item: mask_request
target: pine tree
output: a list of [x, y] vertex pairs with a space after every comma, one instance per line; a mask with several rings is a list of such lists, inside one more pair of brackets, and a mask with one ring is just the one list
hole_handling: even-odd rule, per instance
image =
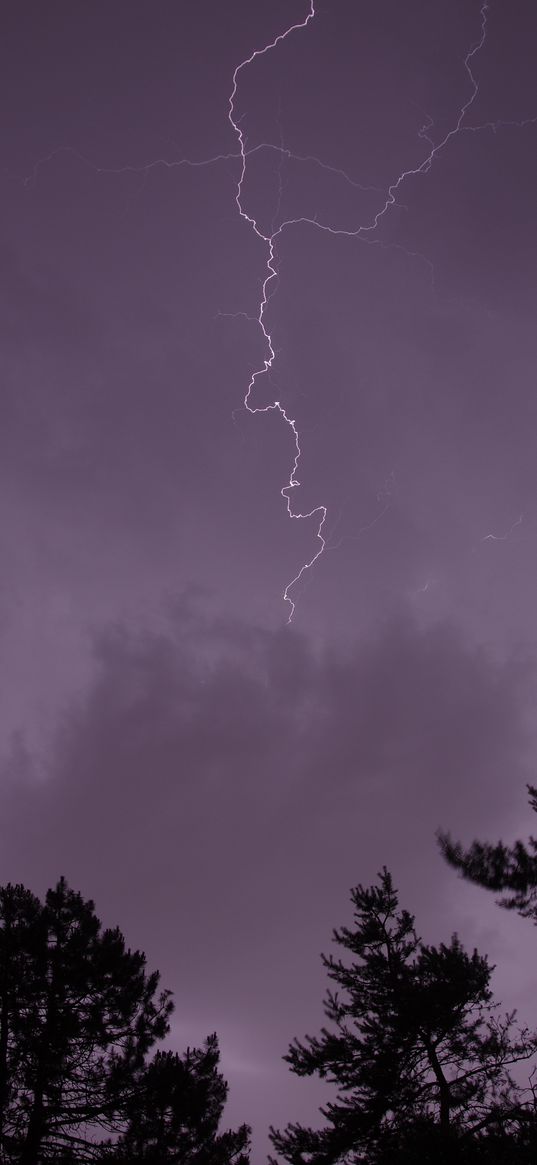
[[182, 1057], [172, 1052], [158, 1052], [146, 1069], [140, 1082], [140, 1090], [128, 1107], [129, 1119], [127, 1131], [113, 1150], [111, 1159], [116, 1163], [154, 1165], [177, 1163], [181, 1165], [248, 1165], [250, 1129], [245, 1124], [235, 1131], [218, 1132], [229, 1087], [218, 1069], [219, 1053], [217, 1038], [214, 1033], [207, 1039], [203, 1049], [188, 1049]]
[[92, 902], [71, 891], [63, 878], [42, 903], [21, 885], [0, 888], [0, 1151], [2, 1161], [33, 1165], [48, 1161], [91, 1161], [98, 1155], [98, 1138], [103, 1129], [112, 1132], [121, 1129], [126, 1101], [131, 1092], [133, 1079], [155, 1041], [166, 1034], [172, 1005], [169, 991], [157, 994], [159, 974], [146, 974], [144, 954], [127, 950], [119, 929], [102, 930]]
[[325, 1013], [332, 1027], [323, 1027], [320, 1036], [293, 1041], [285, 1058], [294, 1073], [301, 1076], [317, 1075], [337, 1086], [337, 1099], [320, 1110], [328, 1123], [318, 1130], [291, 1123], [284, 1132], [271, 1129], [271, 1139], [276, 1151], [292, 1165], [329, 1165], [336, 1162], [363, 1162], [374, 1165], [486, 1160], [487, 1141], [509, 1138], [510, 1124], [520, 1113], [520, 1098], [509, 1067], [532, 1054], [537, 1044], [525, 1029], [514, 1037], [514, 1014], [498, 1018], [489, 987], [491, 969], [485, 956], [467, 954], [456, 936], [438, 947], [424, 945], [416, 933], [413, 916], [406, 910], [398, 911], [398, 898], [389, 872], [384, 868], [375, 887], [353, 889], [355, 928], [334, 930], [334, 941], [352, 956], [351, 963], [323, 955], [323, 965], [341, 993], [329, 989], [325, 1001]]
[[[530, 836], [528, 845], [519, 840], [509, 847], [500, 841], [496, 844], [484, 843], [475, 840], [466, 852], [460, 843], [453, 842], [449, 834], [439, 831], [437, 835], [441, 851], [448, 863], [458, 870], [465, 879], [496, 892], [510, 892], [497, 901], [504, 908], [517, 910], [522, 916], [532, 918], [537, 924], [537, 840]], [[537, 789], [528, 784], [529, 799], [532, 809], [537, 813]]]

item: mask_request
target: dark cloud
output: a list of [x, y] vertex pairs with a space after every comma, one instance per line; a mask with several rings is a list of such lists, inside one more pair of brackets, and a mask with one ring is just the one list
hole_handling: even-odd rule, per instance
[[[198, 1027], [223, 1024], [238, 1079], [242, 1060], [274, 1076], [275, 1104], [280, 1109], [284, 1074], [277, 1060], [296, 1028], [307, 1021], [321, 989], [317, 952], [327, 945], [331, 926], [345, 916], [348, 887], [373, 878], [383, 861], [389, 864], [411, 907], [430, 925], [445, 892], [457, 900], [452, 873], [444, 871], [432, 836], [437, 825], [488, 831], [513, 813], [527, 773], [525, 707], [533, 672], [527, 659], [498, 664], [484, 649], [472, 647], [448, 624], [422, 630], [404, 613], [343, 649], [315, 648], [293, 629], [272, 633], [201, 614], [200, 601], [190, 600], [162, 630], [110, 629], [95, 638], [95, 676], [87, 695], [72, 703], [59, 728], [46, 780], [32, 781], [21, 742], [13, 754], [3, 820], [0, 877], [25, 880], [40, 891], [61, 872], [94, 898], [108, 921], [120, 921], [131, 941], [142, 946], [178, 995], [176, 1041]], [[457, 916], [453, 905], [443, 908], [442, 933]], [[265, 1107], [259, 1119], [272, 1119]]]

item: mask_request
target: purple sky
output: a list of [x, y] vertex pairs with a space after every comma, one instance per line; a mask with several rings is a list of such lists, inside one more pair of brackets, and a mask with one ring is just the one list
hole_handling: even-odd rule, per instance
[[[2, 651], [0, 739], [3, 773], [0, 880], [22, 880], [40, 893], [62, 873], [157, 966], [177, 997], [172, 1041], [179, 1049], [217, 1029], [231, 1092], [227, 1118], [253, 1122], [257, 1156], [265, 1154], [267, 1124], [314, 1119], [321, 1089], [291, 1076], [281, 1058], [293, 1036], [319, 1030], [325, 982], [318, 953], [329, 950], [331, 927], [350, 921], [348, 889], [388, 864], [425, 941], [447, 939], [454, 928], [497, 961], [496, 992], [533, 1024], [534, 933], [444, 867], [433, 840], [439, 824], [465, 839], [528, 832], [525, 781], [535, 779], [537, 512], [536, 308], [537, 20], [531, 0], [314, 0], [195, 0], [10, 1], [4, 5], [0, 68], [2, 139], [0, 522]], [[270, 354], [258, 321], [270, 248], [239, 213], [240, 142], [228, 117], [235, 69], [295, 24], [298, 28], [239, 71], [232, 114], [247, 150], [240, 206], [273, 245], [278, 278], [269, 282], [263, 322], [276, 354], [268, 375], [258, 377], [248, 403], [259, 410], [278, 401], [297, 427], [302, 452], [292, 510], [327, 509], [324, 552], [290, 592], [296, 607], [290, 627], [283, 590], [317, 552], [319, 517], [292, 522], [280, 493], [293, 469], [294, 437], [281, 412], [249, 413], [243, 403], [251, 375]]]

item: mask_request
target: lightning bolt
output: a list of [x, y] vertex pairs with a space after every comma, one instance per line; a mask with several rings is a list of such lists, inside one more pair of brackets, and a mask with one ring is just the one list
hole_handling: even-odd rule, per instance
[[294, 461], [287, 484], [282, 487], [281, 496], [285, 499], [288, 516], [295, 520], [319, 517], [316, 537], [319, 543], [318, 549], [311, 559], [304, 563], [293, 579], [284, 587], [283, 598], [290, 608], [287, 622], [291, 623], [295, 609], [295, 604], [289, 593], [321, 555], [326, 545], [323, 530], [327, 515], [327, 507], [322, 504], [308, 512], [304, 513], [292, 509], [291, 492], [300, 485], [297, 474], [301, 451], [298, 429], [294, 418], [290, 417], [283, 405], [277, 400], [265, 407], [255, 406], [250, 399], [260, 377], [266, 375], [273, 366], [275, 355], [271, 334], [266, 328], [264, 316], [268, 300], [268, 289], [273, 280], [277, 280], [278, 272], [275, 263], [275, 245], [282, 228], [275, 229], [273, 224], [272, 234], [268, 235], [261, 230], [255, 217], [245, 210], [242, 201], [243, 188], [247, 164], [247, 151], [243, 132], [235, 114], [235, 103], [240, 73], [257, 58], [268, 53], [294, 32], [305, 29], [315, 15], [314, 2], [310, 0], [309, 11], [303, 21], [291, 25], [262, 48], [253, 51], [250, 56], [239, 63], [233, 74], [233, 85], [229, 100], [228, 118], [238, 141], [241, 160], [241, 169], [238, 181], [235, 201], [240, 215], [267, 248], [266, 274], [263, 281], [257, 321], [265, 341], [267, 354], [262, 367], [253, 371], [244, 398], [244, 407], [253, 415], [277, 410], [292, 433], [295, 447]]
[[[349, 185], [363, 192], [370, 191], [382, 194], [382, 189], [372, 184], [362, 183], [354, 179], [342, 168], [336, 167], [311, 154], [303, 155], [295, 153], [281, 143], [262, 142], [241, 152], [222, 152], [206, 158], [197, 159], [186, 157], [175, 159], [160, 157], [138, 165], [128, 164], [116, 167], [98, 165], [77, 149], [68, 145], [57, 146], [46, 154], [35, 161], [30, 172], [23, 176], [4, 171], [9, 178], [21, 182], [25, 189], [35, 186], [41, 169], [63, 155], [71, 156], [95, 173], [101, 175], [121, 175], [126, 174], [145, 175], [155, 168], [172, 169], [185, 167], [194, 169], [205, 168], [220, 162], [242, 160], [265, 150], [280, 153], [282, 161], [286, 159], [305, 164], [310, 163], [341, 178]], [[513, 123], [509, 122], [491, 123], [473, 129], [490, 128], [496, 130], [497, 125], [528, 124], [535, 119], [529, 119], [523, 123]]]
[[[68, 146], [59, 146], [36, 162], [31, 173], [22, 180], [25, 187], [36, 185], [40, 168], [64, 153], [71, 154], [98, 174], [146, 174], [154, 168], [205, 167], [231, 160], [239, 162], [239, 175], [236, 185], [235, 203], [242, 219], [264, 245], [267, 257], [256, 315], [245, 312], [219, 313], [252, 321], [261, 331], [266, 353], [262, 366], [252, 372], [244, 398], [244, 408], [252, 414], [277, 411], [293, 435], [294, 457], [288, 480], [281, 490], [289, 517], [295, 520], [317, 518], [317, 550], [284, 588], [283, 600], [289, 606], [288, 623], [292, 621], [296, 605], [290, 593], [325, 551], [341, 544], [328, 545], [324, 533], [328, 507], [322, 503], [304, 514], [292, 505], [293, 492], [300, 484], [297, 474], [302, 452], [297, 424], [278, 399], [265, 406], [255, 406], [254, 392], [258, 380], [272, 369], [276, 354], [271, 334], [266, 325], [265, 314], [271, 291], [277, 287], [278, 271], [276, 249], [279, 236], [288, 228], [304, 224], [315, 229], [384, 248], [395, 248], [428, 265], [434, 286], [434, 270], [430, 260], [418, 252], [409, 251], [399, 243], [385, 241], [375, 235], [382, 221], [397, 202], [397, 195], [406, 179], [427, 174], [438, 156], [454, 138], [463, 133], [495, 132], [504, 127], [522, 128], [537, 124], [537, 115], [518, 121], [500, 120], [468, 125], [468, 115], [480, 90], [474, 71], [474, 61], [486, 42], [489, 0], [482, 0], [479, 10], [480, 30], [462, 62], [470, 88], [469, 96], [460, 107], [453, 126], [437, 143], [434, 137], [434, 122], [428, 113], [416, 135], [427, 151], [421, 163], [400, 172], [385, 190], [355, 180], [346, 172], [313, 155], [295, 154], [281, 143], [263, 142], [248, 148], [235, 107], [241, 73], [258, 58], [269, 53], [290, 36], [304, 31], [315, 18], [315, 0], [309, 0], [308, 10], [303, 20], [291, 24], [264, 46], [254, 51], [237, 65], [233, 73], [228, 113], [228, 120], [237, 141], [237, 150], [219, 153], [207, 158], [195, 159], [184, 157], [177, 159], [157, 158], [140, 166], [128, 165], [115, 168], [97, 166], [78, 151]], [[317, 166], [336, 175], [357, 189], [372, 191], [380, 195], [380, 203], [371, 220], [352, 229], [342, 229], [332, 223], [304, 216], [286, 220], [275, 226], [282, 192], [281, 168], [285, 159]], [[246, 210], [243, 203], [243, 190], [249, 157], [265, 149], [279, 153], [279, 200], [269, 235], [261, 229], [255, 215]], [[357, 532], [357, 537], [377, 523], [389, 507], [389, 492], [376, 499], [384, 503], [381, 512]], [[522, 515], [504, 537], [488, 533], [482, 540], [505, 540], [522, 520]]]
[[522, 524], [524, 515], [522, 513], [517, 520], [513, 522], [511, 526], [504, 535], [497, 535], [493, 533], [489, 533], [481, 538], [482, 542], [490, 540], [495, 541], [507, 541], [514, 530]]
[[287, 227], [305, 224], [334, 235], [378, 242], [369, 237], [376, 231], [381, 221], [395, 203], [398, 190], [407, 178], [427, 173], [438, 155], [461, 130], [465, 119], [480, 89], [472, 67], [474, 57], [480, 52], [486, 40], [487, 26], [488, 0], [483, 0], [480, 9], [480, 36], [471, 46], [464, 59], [464, 66], [470, 85], [470, 95], [460, 107], [456, 123], [436, 145], [431, 135], [433, 121], [429, 116], [417, 135], [430, 147], [426, 156], [419, 165], [402, 171], [388, 187], [382, 204], [368, 224], [358, 226], [355, 230], [341, 229], [315, 219], [304, 217], [286, 220], [267, 235], [260, 227], [255, 215], [247, 211], [243, 204], [243, 188], [247, 167], [248, 152], [243, 131], [235, 107], [240, 74], [258, 58], [270, 52], [294, 33], [305, 30], [315, 16], [314, 0], [310, 0], [309, 9], [303, 20], [290, 25], [262, 48], [256, 49], [236, 66], [233, 75], [229, 106], [228, 118], [238, 143], [241, 162], [235, 200], [240, 216], [265, 246], [267, 251], [266, 272], [262, 285], [257, 317], [257, 322], [262, 334], [266, 350], [263, 366], [253, 371], [244, 397], [244, 408], [252, 414], [277, 411], [292, 433], [295, 447], [295, 455], [288, 482], [281, 489], [289, 517], [295, 520], [318, 518], [317, 534], [318, 547], [314, 555], [302, 565], [297, 573], [284, 588], [283, 598], [290, 608], [287, 622], [291, 623], [296, 605], [289, 593], [321, 556], [326, 546], [323, 530], [327, 516], [327, 507], [323, 503], [305, 513], [293, 509], [292, 493], [300, 484], [297, 473], [302, 452], [297, 424], [278, 399], [265, 406], [256, 406], [251, 400], [258, 380], [270, 372], [276, 357], [272, 336], [265, 323], [265, 312], [269, 298], [270, 285], [277, 282], [276, 244], [278, 238]]

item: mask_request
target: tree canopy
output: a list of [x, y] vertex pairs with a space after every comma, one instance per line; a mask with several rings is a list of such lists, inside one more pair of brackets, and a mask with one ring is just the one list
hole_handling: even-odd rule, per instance
[[207, 1038], [203, 1049], [187, 1049], [183, 1057], [170, 1051], [158, 1052], [144, 1072], [139, 1093], [133, 1095], [127, 1107], [128, 1123], [125, 1133], [111, 1153], [114, 1162], [142, 1162], [153, 1165], [175, 1161], [183, 1165], [248, 1165], [250, 1129], [244, 1124], [236, 1131], [218, 1132], [228, 1090], [227, 1084], [218, 1069], [220, 1055], [216, 1033]]
[[366, 1162], [373, 1165], [390, 1162], [452, 1161], [471, 1151], [484, 1153], [486, 1143], [507, 1141], [522, 1108], [510, 1067], [533, 1053], [537, 1041], [525, 1030], [514, 1032], [514, 1015], [497, 1016], [490, 989], [491, 969], [485, 956], [465, 951], [456, 935], [439, 947], [424, 945], [416, 933], [413, 915], [398, 908], [398, 897], [390, 873], [384, 867], [377, 884], [367, 889], [360, 885], [351, 892], [354, 909], [354, 926], [333, 931], [334, 941], [352, 957], [350, 962], [322, 955], [328, 975], [340, 991], [328, 990], [324, 1007], [331, 1026], [322, 1028], [320, 1036], [293, 1041], [285, 1058], [297, 1076], [317, 1075], [337, 1086], [337, 1099], [320, 1110], [328, 1124], [318, 1130], [291, 1123], [283, 1132], [271, 1129], [271, 1140], [276, 1150], [292, 1165], [330, 1165], [337, 1162]]
[[[353, 924], [332, 931], [339, 955], [321, 956], [331, 984], [323, 1002], [327, 1023], [317, 1035], [293, 1040], [284, 1058], [296, 1076], [318, 1076], [336, 1088], [336, 1096], [320, 1110], [324, 1123], [317, 1129], [290, 1122], [284, 1130], [269, 1130], [274, 1150], [291, 1165], [507, 1165], [534, 1165], [537, 1158], [537, 1091], [522, 1088], [514, 1069], [537, 1053], [537, 1034], [517, 1025], [515, 1012], [501, 1014], [490, 989], [492, 969], [485, 955], [466, 951], [457, 934], [436, 946], [422, 942], [410, 911], [401, 908], [391, 873], [385, 866], [372, 886], [352, 889]], [[154, 1048], [170, 1033], [171, 993], [161, 989], [159, 972], [148, 972], [144, 953], [128, 949], [120, 929], [103, 928], [91, 900], [70, 889], [63, 877], [42, 902], [23, 885], [0, 886], [0, 1162], [16, 1165], [249, 1165], [250, 1127], [220, 1130], [229, 1088], [221, 1072], [217, 1033], [182, 1054]], [[537, 843], [489, 846], [477, 842], [466, 852], [443, 833], [439, 839], [447, 860], [475, 882], [512, 895], [507, 904], [537, 921]], [[537, 810], [537, 791], [529, 786], [533, 808]]]
[[[464, 878], [495, 892], [509, 892], [498, 899], [499, 904], [505, 908], [518, 911], [522, 916], [532, 918], [537, 924], [537, 840], [531, 836], [527, 844], [519, 840], [507, 847], [501, 840], [494, 844], [475, 840], [466, 851], [460, 842], [454, 842], [448, 832], [439, 831], [437, 835], [441, 851], [447, 862], [459, 871]], [[537, 812], [537, 788], [528, 784], [529, 801], [533, 811]]]
[[155, 1043], [167, 1035], [173, 1006], [170, 991], [159, 990], [159, 972], [147, 973], [145, 954], [127, 949], [120, 929], [103, 929], [92, 902], [70, 889], [63, 877], [42, 902], [21, 884], [0, 887], [0, 1158], [3, 1162], [33, 1165], [49, 1162], [66, 1165], [117, 1159], [129, 1147], [129, 1161], [172, 1161], [245, 1165], [249, 1133], [245, 1125], [236, 1133], [218, 1135], [217, 1128], [228, 1088], [217, 1070], [219, 1049], [213, 1035], [203, 1051], [189, 1051], [184, 1059], [167, 1052], [148, 1060]]

